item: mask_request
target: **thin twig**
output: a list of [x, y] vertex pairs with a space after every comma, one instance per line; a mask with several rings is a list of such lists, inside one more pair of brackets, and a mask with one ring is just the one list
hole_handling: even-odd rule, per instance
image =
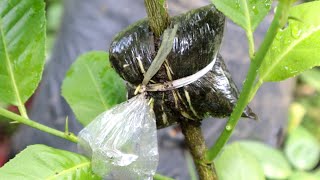
[[158, 0], [144, 0], [146, 9], [148, 16], [149, 25], [152, 31], [155, 35], [156, 37], [160, 37], [164, 31], [169, 25], [170, 24], [169, 15], [167, 9], [165, 0], [162, 1]]
[[2, 108], [0, 108], [0, 115], [4, 117], [8, 118], [8, 120], [12, 120], [29, 126], [47, 133], [57, 136], [70, 141], [76, 143], [78, 142], [78, 138], [72, 133], [66, 133], [49, 127], [41, 124], [34, 121], [18, 115], [7, 110]]

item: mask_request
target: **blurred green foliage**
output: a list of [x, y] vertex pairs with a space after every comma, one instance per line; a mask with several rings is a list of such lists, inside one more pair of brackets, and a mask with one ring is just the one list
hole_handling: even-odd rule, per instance
[[52, 49], [58, 32], [61, 24], [63, 12], [63, 1], [61, 0], [46, 0], [46, 8], [47, 26], [47, 55], [50, 55]]
[[316, 137], [319, 142], [320, 142], [320, 68], [315, 68], [313, 69], [308, 71], [304, 73], [299, 77], [297, 85], [296, 96], [296, 102], [300, 104], [305, 110], [306, 112], [301, 121], [301, 125], [305, 128], [312, 134]]
[[[284, 142], [280, 148], [274, 148], [266, 145], [260, 142], [250, 141], [243, 141], [235, 142], [226, 146], [225, 149], [216, 160], [216, 166], [218, 174], [221, 180], [229, 179], [225, 177], [238, 177], [237, 180], [244, 179], [242, 180], [252, 179], [252, 173], [241, 173], [246, 169], [252, 169], [254, 165], [263, 170], [264, 174], [264, 177], [258, 177], [261, 179], [276, 179], [299, 180], [316, 180], [320, 179], [320, 68], [318, 67], [305, 72], [297, 78], [296, 93], [295, 91], [294, 100], [289, 109], [288, 127]], [[246, 160], [245, 162], [238, 166], [233, 165], [244, 158], [251, 159], [251, 161]], [[253, 159], [256, 159], [259, 163], [258, 165]], [[242, 153], [239, 153], [241, 149]]]

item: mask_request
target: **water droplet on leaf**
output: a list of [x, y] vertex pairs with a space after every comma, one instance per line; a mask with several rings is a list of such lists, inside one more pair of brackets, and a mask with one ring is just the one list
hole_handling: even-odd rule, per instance
[[253, 6], [252, 9], [253, 10], [254, 14], [258, 14], [259, 12], [257, 7], [255, 6]]
[[277, 33], [276, 38], [277, 40], [281, 40], [282, 38], [282, 34], [281, 33]]
[[300, 30], [297, 26], [293, 26], [291, 32], [293, 38], [297, 38], [296, 39], [300, 37], [301, 33], [301, 28]]

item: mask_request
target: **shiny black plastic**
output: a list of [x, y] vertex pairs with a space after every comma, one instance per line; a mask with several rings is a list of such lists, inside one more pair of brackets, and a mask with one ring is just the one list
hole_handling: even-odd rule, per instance
[[[157, 128], [163, 128], [176, 123], [181, 120], [181, 116], [191, 120], [200, 121], [209, 116], [222, 118], [230, 115], [237, 101], [239, 94], [237, 88], [228, 71], [222, 57], [218, 55], [215, 65], [208, 73], [196, 81], [182, 88], [170, 91], [160, 92], [148, 92], [148, 95], [154, 99], [154, 107], [157, 123]], [[257, 117], [248, 106], [247, 106], [242, 115], [242, 117], [257, 119]], [[135, 89], [128, 85], [128, 94], [129, 98], [133, 97]], [[177, 97], [178, 101], [175, 101]]]
[[[172, 76], [173, 80], [191, 75], [199, 71], [211, 62], [213, 57], [219, 49], [223, 35], [225, 19], [223, 14], [216, 10], [214, 6], [209, 5], [172, 18], [171, 21], [172, 24], [180, 24], [173, 44], [173, 49], [167, 58], [173, 74]], [[133, 84], [137, 85], [141, 83], [143, 79], [143, 74], [139, 66], [139, 59], [140, 59], [145, 70], [148, 69], [156, 55], [156, 46], [155, 39], [152, 32], [149, 29], [147, 20], [142, 20], [130, 26], [116, 36], [112, 43], [109, 51], [110, 53], [110, 60], [113, 66], [123, 79]], [[161, 70], [154, 76], [153, 80], [157, 82], [163, 82], [168, 80], [166, 74]]]
[[[154, 109], [156, 116], [157, 124], [157, 128], [163, 128], [178, 122], [184, 119], [199, 121], [209, 116], [216, 117], [224, 117], [229, 116], [236, 103], [238, 96], [238, 91], [223, 61], [222, 57], [219, 54], [212, 70], [196, 81], [184, 87], [178, 89], [162, 92], [148, 92], [148, 95], [154, 99]], [[172, 80], [182, 78], [195, 73], [207, 66], [214, 58], [214, 56], [218, 53], [223, 35], [225, 18], [222, 13], [218, 12], [213, 5], [209, 5], [172, 18], [172, 24], [179, 23], [178, 31], [173, 44], [173, 49], [167, 57], [167, 64], [171, 71]], [[128, 98], [134, 97], [135, 85], [141, 84], [143, 77], [143, 71], [147, 70], [156, 54], [158, 43], [150, 31], [146, 20], [142, 20], [130, 26], [125, 30], [116, 36], [110, 48], [110, 60], [113, 66], [123, 79], [128, 81]], [[152, 79], [155, 83], [161, 83], [169, 80], [168, 71], [162, 66], [159, 71]], [[252, 118], [256, 118], [255, 114], [247, 107], [242, 116]], [[143, 69], [141, 71], [141, 63]]]

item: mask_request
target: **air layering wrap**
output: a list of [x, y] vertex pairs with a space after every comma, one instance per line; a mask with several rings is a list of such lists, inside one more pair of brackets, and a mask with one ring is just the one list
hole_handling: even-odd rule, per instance
[[[208, 116], [217, 117], [225, 117], [230, 115], [236, 103], [239, 93], [227, 69], [221, 56], [219, 54], [212, 70], [194, 82], [184, 87], [168, 91], [148, 92], [148, 96], [154, 98], [154, 108], [157, 124], [157, 128], [163, 128], [180, 121], [181, 117], [192, 120], [199, 121]], [[167, 57], [165, 62], [158, 72], [149, 83], [162, 83], [186, 77], [196, 73], [205, 67], [215, 59], [218, 53], [223, 35], [224, 30], [225, 18], [223, 14], [217, 10], [212, 4], [186, 13], [175, 17], [171, 18], [171, 25], [179, 24], [178, 30], [174, 39], [172, 50]], [[161, 44], [162, 38], [155, 38], [149, 28], [147, 20], [141, 20], [119, 33], [114, 39], [109, 50], [111, 63], [120, 76], [128, 82], [127, 88], [129, 98], [133, 97], [135, 89], [142, 82], [145, 73], [148, 69], [157, 53], [158, 48]], [[247, 107], [243, 113], [242, 117], [256, 118], [255, 114]]]

